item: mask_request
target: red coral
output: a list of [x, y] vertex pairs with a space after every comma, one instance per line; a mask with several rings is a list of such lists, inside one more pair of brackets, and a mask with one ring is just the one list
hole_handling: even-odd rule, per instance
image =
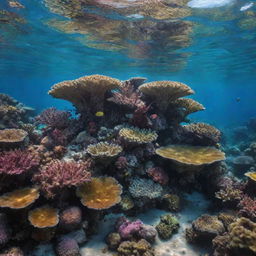
[[4, 152], [0, 154], [0, 174], [11, 175], [19, 175], [31, 170], [33, 168], [39, 165], [39, 159], [36, 155], [31, 153], [27, 151], [18, 150], [14, 150], [12, 151]]
[[51, 108], [44, 110], [42, 113], [35, 118], [38, 123], [47, 125], [48, 127], [53, 128], [62, 129], [67, 128], [70, 124], [70, 119], [71, 115], [70, 112], [58, 110], [55, 108]]
[[86, 181], [90, 181], [91, 177], [89, 170], [91, 166], [91, 161], [85, 161], [82, 163], [60, 161], [58, 160], [54, 160], [42, 168], [38, 174], [34, 175], [33, 180], [40, 185], [41, 188], [47, 197], [51, 198], [53, 197], [64, 189], [80, 185]]
[[166, 172], [160, 167], [154, 167], [147, 169], [147, 174], [156, 182], [162, 185], [166, 185], [169, 181], [169, 178]]
[[241, 208], [239, 212], [239, 215], [245, 217], [249, 218], [253, 221], [256, 221], [256, 200], [254, 200], [248, 196], [246, 194], [242, 199], [238, 205], [239, 208]]

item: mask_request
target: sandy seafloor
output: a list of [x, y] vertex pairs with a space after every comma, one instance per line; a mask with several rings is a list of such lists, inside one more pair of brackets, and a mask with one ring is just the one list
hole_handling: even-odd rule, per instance
[[[185, 228], [189, 226], [194, 219], [207, 212], [209, 206], [209, 202], [200, 194], [196, 192], [190, 194], [185, 194], [186, 203], [183, 210], [176, 215], [178, 217], [181, 226], [178, 233], [171, 238], [170, 240], [166, 241], [157, 240], [154, 246], [156, 252], [156, 256], [180, 256], [184, 255], [193, 256], [198, 256], [204, 253], [203, 250], [196, 247], [189, 246], [186, 242], [184, 232]], [[104, 248], [106, 248], [106, 243], [105, 245], [104, 239], [107, 234], [112, 231], [115, 223], [116, 218], [121, 215], [110, 214], [105, 216], [104, 221], [103, 219], [99, 226], [100, 228], [98, 234], [90, 238], [90, 239], [81, 249], [81, 256], [111, 256], [114, 254], [110, 252], [104, 252]], [[144, 214], [140, 214], [134, 219], [140, 219], [146, 224], [153, 225], [157, 224], [161, 215], [167, 213], [167, 212], [160, 210], [153, 209]]]

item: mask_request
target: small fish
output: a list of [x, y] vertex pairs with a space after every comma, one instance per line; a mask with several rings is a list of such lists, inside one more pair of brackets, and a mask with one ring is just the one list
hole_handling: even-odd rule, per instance
[[239, 97], [237, 97], [236, 100], [238, 102], [240, 102], [241, 98]]
[[96, 112], [95, 115], [96, 117], [100, 117], [104, 116], [104, 112], [100, 111]]

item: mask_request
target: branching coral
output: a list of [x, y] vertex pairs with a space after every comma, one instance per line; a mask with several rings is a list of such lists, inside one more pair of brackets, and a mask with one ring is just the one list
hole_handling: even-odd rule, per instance
[[66, 111], [57, 110], [56, 108], [49, 108], [45, 110], [40, 114], [35, 119], [38, 123], [46, 125], [51, 128], [63, 129], [68, 127], [70, 124], [71, 113]]
[[18, 150], [14, 150], [12, 151], [8, 151], [1, 153], [0, 154], [0, 176], [3, 175], [19, 175], [27, 172], [31, 170], [39, 165], [39, 159], [36, 155], [31, 153], [27, 151]]
[[28, 218], [32, 226], [36, 227], [37, 228], [47, 228], [56, 226], [58, 224], [59, 220], [58, 210], [47, 205], [45, 206], [43, 206], [30, 211], [29, 210]]
[[87, 182], [80, 186], [77, 190], [77, 196], [81, 198], [81, 203], [89, 208], [98, 210], [107, 209], [117, 204], [121, 201], [122, 186], [117, 182], [117, 180], [111, 177], [97, 177], [99, 178], [94, 178], [89, 182]]
[[13, 209], [21, 209], [26, 207], [30, 205], [36, 201], [39, 197], [40, 194], [39, 193], [38, 189], [34, 188], [21, 188], [23, 189], [18, 189], [11, 192], [6, 193], [1, 196], [0, 197], [0, 207], [7, 207]]
[[198, 166], [207, 164], [211, 164], [218, 161], [225, 160], [225, 153], [213, 147], [206, 147], [183, 145], [170, 145], [168, 146], [159, 148], [156, 150], [156, 154], [164, 158], [166, 158], [174, 161], [180, 164], [189, 165], [193, 165]]
[[241, 200], [243, 196], [243, 192], [239, 189], [237, 189], [232, 186], [227, 186], [227, 187], [222, 189], [215, 193], [215, 197], [219, 199], [223, 202], [225, 203], [227, 202], [233, 204], [233, 203], [236, 204]]
[[24, 142], [27, 137], [28, 133], [25, 131], [21, 129], [3, 129], [5, 130], [0, 130], [0, 147], [3, 148], [14, 148], [23, 145]]
[[120, 152], [121, 154], [122, 148], [122, 147], [118, 145], [111, 143], [104, 142], [100, 142], [100, 143], [88, 145], [86, 152], [90, 154], [93, 158], [98, 159], [112, 158], [117, 157]]
[[254, 200], [248, 196], [245, 195], [239, 203], [238, 206], [240, 208], [239, 215], [245, 217], [246, 217], [250, 219], [255, 222], [256, 220], [256, 200]]
[[113, 92], [113, 96], [110, 98], [108, 100], [113, 102], [119, 105], [127, 107], [133, 109], [139, 108], [144, 106], [145, 104], [141, 99], [141, 92], [135, 90], [134, 86], [131, 80], [127, 80], [129, 81], [125, 81], [120, 88], [119, 91], [115, 91]]
[[194, 93], [194, 91], [188, 86], [184, 84], [179, 82], [165, 81], [155, 81], [157, 82], [152, 82], [144, 84], [139, 87], [140, 92], [141, 91], [153, 101], [157, 106], [160, 110], [165, 111], [171, 102], [178, 99], [178, 98], [189, 95]]
[[149, 179], [135, 178], [134, 177], [131, 181], [129, 188], [129, 192], [131, 193], [132, 197], [137, 198], [141, 198], [154, 199], [158, 198], [162, 195], [163, 189], [160, 184], [158, 184]]
[[205, 146], [215, 145], [220, 142], [221, 136], [221, 132], [216, 128], [208, 124], [204, 123], [191, 123], [193, 124], [184, 125], [183, 128], [186, 135], [187, 133], [189, 137], [198, 145], [207, 145]]
[[53, 197], [64, 189], [80, 185], [85, 182], [91, 180], [91, 175], [89, 171], [91, 164], [89, 160], [82, 163], [77, 163], [72, 161], [68, 162], [56, 160], [54, 160], [48, 164], [41, 169], [40, 172], [34, 175], [33, 180], [38, 183], [41, 189], [47, 197]]
[[131, 128], [122, 128], [119, 132], [119, 136], [124, 139], [124, 141], [132, 143], [141, 144], [149, 143], [155, 141], [157, 138], [157, 133], [151, 130], [147, 129], [141, 129], [133, 127], [129, 127]]
[[85, 76], [75, 80], [65, 81], [54, 85], [49, 92], [50, 95], [56, 98], [64, 99], [74, 104], [77, 109], [78, 113], [83, 114], [81, 115], [90, 113], [94, 115], [97, 111], [103, 111], [103, 106], [106, 92], [121, 86], [121, 82], [118, 80], [110, 77], [99, 75], [93, 75], [89, 76]]

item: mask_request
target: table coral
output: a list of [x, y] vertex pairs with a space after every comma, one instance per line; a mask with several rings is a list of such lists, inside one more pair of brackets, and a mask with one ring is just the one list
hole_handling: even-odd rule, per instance
[[77, 196], [81, 198], [81, 203], [85, 206], [91, 209], [96, 209], [98, 210], [107, 209], [117, 204], [121, 201], [122, 187], [117, 181], [115, 178], [109, 177], [99, 177], [95, 178], [91, 178], [93, 179], [89, 182], [87, 182], [78, 187], [77, 192]]
[[30, 220], [31, 225], [37, 228], [44, 228], [55, 227], [59, 222], [59, 217], [58, 210], [47, 205], [41, 207], [33, 209], [34, 210], [29, 211], [28, 216], [29, 222]]
[[27, 138], [28, 134], [27, 132], [21, 129], [3, 129], [5, 130], [0, 130], [0, 147], [3, 148], [13, 148], [21, 146], [25, 143], [25, 139]]
[[26, 207], [30, 205], [36, 201], [39, 197], [40, 194], [39, 193], [38, 189], [34, 188], [20, 188], [22, 189], [18, 189], [11, 192], [6, 193], [0, 196], [0, 207], [7, 207], [13, 209], [21, 209]]

